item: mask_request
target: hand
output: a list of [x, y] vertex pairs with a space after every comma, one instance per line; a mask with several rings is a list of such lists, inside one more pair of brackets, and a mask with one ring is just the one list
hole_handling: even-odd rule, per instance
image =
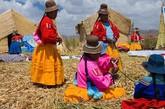
[[113, 38], [114, 43], [118, 42], [117, 41], [117, 39], [115, 38]]
[[63, 38], [59, 37], [55, 40], [59, 43], [58, 44], [59, 46], [62, 42], [62, 39]]
[[107, 42], [109, 43], [113, 43], [115, 41], [111, 40], [113, 39], [107, 38]]
[[119, 67], [116, 67], [112, 69], [112, 73], [113, 75], [117, 74], [118, 70], [119, 72]]
[[115, 44], [117, 40], [116, 39], [116, 38], [113, 39], [107, 38], [107, 41], [114, 51], [115, 48], [116, 50], [116, 45]]
[[111, 73], [106, 74], [109, 75], [110, 79], [110, 85], [113, 85], [114, 83], [114, 81], [113, 74]]
[[112, 63], [115, 68], [119, 66], [117, 65], [119, 60], [118, 58], [117, 58], [111, 58], [110, 62]]

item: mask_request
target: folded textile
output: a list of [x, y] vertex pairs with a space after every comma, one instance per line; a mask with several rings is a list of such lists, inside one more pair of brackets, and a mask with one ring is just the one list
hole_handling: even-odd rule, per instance
[[156, 108], [161, 108], [165, 107], [165, 101], [164, 100], [160, 101], [162, 100], [153, 99], [149, 99], [141, 98], [140, 99], [136, 99], [126, 100], [122, 101], [121, 105], [122, 109], [144, 109], [155, 108], [158, 109]]

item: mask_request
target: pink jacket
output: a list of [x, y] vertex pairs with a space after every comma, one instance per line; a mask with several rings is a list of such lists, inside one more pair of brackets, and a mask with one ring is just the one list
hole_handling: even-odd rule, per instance
[[87, 64], [88, 74], [90, 78], [90, 79], [95, 85], [98, 89], [98, 90], [102, 92], [108, 88], [109, 88], [109, 86], [113, 84], [113, 79], [111, 75], [109, 74], [103, 75], [103, 73], [100, 69], [98, 65], [98, 62], [92, 61], [88, 58], [87, 57], [83, 57], [78, 65], [77, 78], [78, 83], [78, 87], [87, 88], [87, 79], [85, 69], [85, 62], [84, 58], [87, 58]]
[[101, 56], [98, 60], [98, 65], [100, 69], [103, 73], [104, 74], [108, 73], [110, 68], [113, 68], [114, 66], [111, 61], [111, 59], [109, 55], [105, 54]]

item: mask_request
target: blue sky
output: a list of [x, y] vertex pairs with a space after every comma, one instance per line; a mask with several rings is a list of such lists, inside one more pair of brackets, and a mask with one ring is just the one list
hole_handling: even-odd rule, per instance
[[[134, 23], [134, 26], [143, 29], [159, 29], [159, 23], [160, 15], [162, 0], [55, 0], [57, 4], [61, 6], [62, 10], [58, 13], [57, 20], [57, 26], [58, 30], [61, 34], [69, 36], [72, 35], [76, 35], [75, 27], [77, 23], [81, 22], [81, 21], [89, 16], [95, 12], [97, 12], [101, 3], [106, 3], [110, 7], [116, 11], [131, 19]], [[44, 4], [46, 0], [2, 0], [0, 4], [0, 14], [8, 10], [8, 9], [12, 9], [28, 18], [37, 24], [40, 20], [43, 15], [45, 7], [44, 8], [45, 4]]]

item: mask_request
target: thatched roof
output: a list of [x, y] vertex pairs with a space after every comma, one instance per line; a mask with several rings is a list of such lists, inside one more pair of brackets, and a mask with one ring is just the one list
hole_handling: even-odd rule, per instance
[[[110, 8], [108, 8], [109, 14], [110, 12], [109, 19], [118, 27], [120, 34], [128, 36], [130, 32], [131, 28], [132, 30], [133, 23], [132, 21], [121, 14], [117, 12]], [[77, 31], [80, 35], [80, 40], [81, 42], [84, 38], [85, 37], [84, 34], [85, 32], [85, 35], [90, 35], [90, 34], [93, 29], [94, 24], [96, 21], [98, 17], [98, 15], [99, 14], [95, 13], [93, 14], [86, 19], [82, 21], [78, 24], [77, 25], [76, 27]]]
[[0, 40], [12, 33], [14, 32], [12, 31], [17, 31], [17, 33], [23, 35], [27, 35], [31, 34], [35, 31], [36, 27], [36, 25], [31, 21], [25, 17], [14, 11], [15, 10], [9, 9], [11, 10], [8, 10], [2, 14], [0, 16]]
[[[17, 31], [17, 33], [23, 36], [27, 35], [31, 35], [36, 30], [37, 26], [38, 25], [36, 25], [31, 21], [25, 17], [21, 15], [14, 11], [14, 10], [11, 9], [7, 11], [0, 15], [0, 25], [1, 23], [0, 28], [0, 53], [3, 53], [8, 51], [8, 41], [7, 36], [12, 34], [15, 31]], [[61, 45], [57, 45], [57, 47], [59, 51], [62, 54], [64, 54], [69, 51], [68, 50], [64, 43], [64, 41]]]

